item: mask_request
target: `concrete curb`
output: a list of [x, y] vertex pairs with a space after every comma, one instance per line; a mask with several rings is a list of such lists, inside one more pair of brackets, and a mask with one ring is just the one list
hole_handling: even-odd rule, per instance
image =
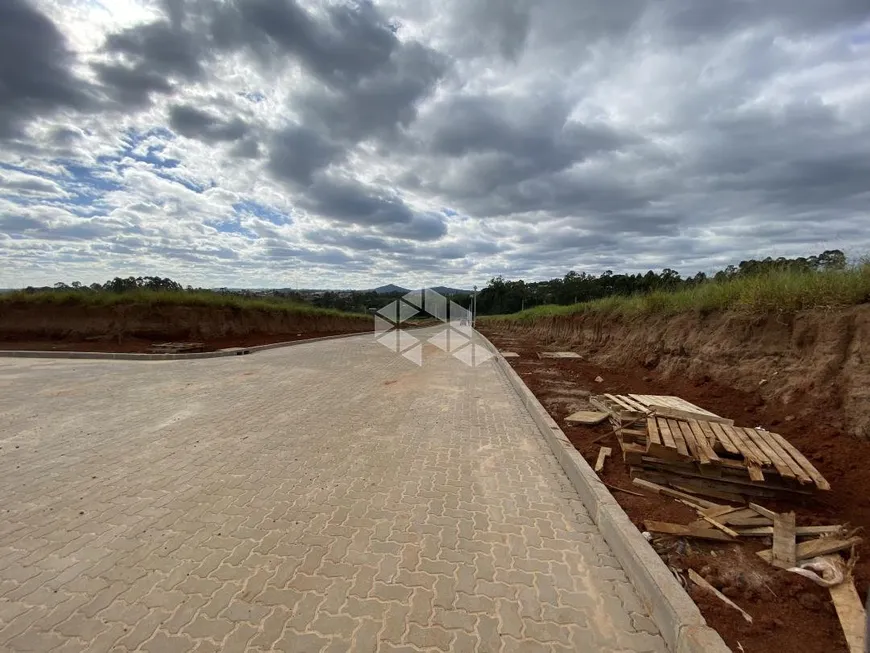
[[707, 626], [697, 606], [634, 525], [592, 468], [573, 446], [564, 433], [516, 372], [488, 339], [477, 333], [495, 355], [496, 364], [500, 368], [528, 411], [583, 501], [596, 524], [630, 579], [669, 648], [676, 653], [731, 653], [717, 631]]
[[240, 347], [223, 349], [212, 352], [167, 354], [92, 352], [62, 351], [40, 351], [12, 350], [0, 351], [0, 357], [31, 358], [84, 359], [155, 361], [203, 359], [231, 356], [244, 355], [281, 347], [286, 347], [335, 339], [366, 335], [371, 335], [371, 331], [363, 331], [354, 333], [326, 336], [247, 347]]

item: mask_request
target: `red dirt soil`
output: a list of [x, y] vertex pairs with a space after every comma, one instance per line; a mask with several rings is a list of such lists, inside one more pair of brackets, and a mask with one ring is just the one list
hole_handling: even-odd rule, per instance
[[[605, 483], [637, 492], [624, 465], [614, 435], [592, 444], [612, 428], [606, 423], [595, 427], [569, 426], [563, 419], [576, 410], [587, 408], [586, 393], [674, 394], [745, 426], [762, 425], [783, 435], [809, 458], [833, 487], [818, 498], [759, 502], [776, 511], [795, 510], [798, 525], [848, 524], [855, 528], [870, 525], [870, 484], [866, 470], [870, 468], [870, 442], [847, 435], [831, 411], [801, 412], [775, 401], [765, 401], [760, 394], [733, 389], [708, 379], [691, 380], [685, 376], [666, 377], [641, 365], [617, 367], [597, 365], [582, 359], [538, 359], [537, 352], [559, 348], [543, 345], [533, 336], [508, 332], [485, 324], [480, 329], [500, 350], [514, 351], [521, 357], [508, 360], [589, 463], [593, 465], [602, 444], [614, 450], [601, 475]], [[777, 651], [826, 652], [849, 651], [827, 590], [798, 575], [775, 568], [761, 560], [754, 552], [771, 546], [769, 538], [742, 538], [739, 544], [706, 543], [696, 540], [680, 540], [678, 548], [658, 551], [669, 565], [679, 570], [694, 569], [755, 618], [750, 625], [735, 610], [693, 585], [689, 590], [709, 624], [718, 631], [733, 650], [749, 653]], [[670, 499], [654, 495], [639, 497], [617, 491], [612, 493], [640, 531], [647, 519], [687, 524], [697, 518], [691, 509]], [[866, 540], [857, 549], [858, 560], [853, 572], [860, 597], [866, 598], [870, 576], [870, 546]], [[677, 544], [676, 540], [664, 538], [656, 542]], [[582, 355], [582, 348], [572, 348]]]
[[109, 306], [93, 306], [77, 304], [37, 304], [25, 302], [5, 302], [0, 305], [0, 350], [16, 349], [140, 353], [148, 352], [153, 344], [169, 342], [203, 342], [205, 351], [231, 347], [252, 346], [331, 335], [372, 331], [371, 317], [362, 315], [310, 315], [259, 309], [241, 309], [217, 306], [124, 304]]
[[[159, 340], [130, 337], [120, 340], [83, 340], [79, 339], [59, 340], [54, 339], [34, 340], [0, 340], [0, 350], [59, 351], [133, 353], [153, 353], [151, 347], [155, 344], [166, 340]], [[319, 331], [317, 332], [282, 334], [253, 334], [212, 338], [196, 341], [204, 343], [201, 351], [209, 352], [232, 347], [247, 347], [351, 333], [358, 331]]]

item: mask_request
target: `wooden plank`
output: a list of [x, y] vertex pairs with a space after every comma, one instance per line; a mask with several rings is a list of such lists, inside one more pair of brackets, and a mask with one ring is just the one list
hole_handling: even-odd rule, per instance
[[713, 508], [722, 505], [689, 494], [650, 482], [640, 478], [635, 478], [631, 481], [638, 486], [656, 493], [668, 496], [687, 500], [704, 508]]
[[704, 515], [715, 518], [720, 518], [727, 514], [741, 510], [742, 508], [738, 507], [728, 506], [721, 506], [716, 508], [706, 508], [702, 511]]
[[709, 498], [733, 503], [744, 504], [746, 503], [745, 499], [739, 494], [725, 491], [711, 487], [705, 481], [697, 480], [692, 487], [676, 482], [669, 483], [670, 486], [682, 491], [696, 493]]
[[728, 425], [722, 425], [723, 429], [740, 451], [744, 457], [748, 473], [752, 481], [757, 482], [764, 482], [764, 476], [761, 467], [765, 460], [769, 462], [752, 442], [740, 430]]
[[691, 580], [700, 587], [712, 593], [726, 604], [740, 612], [743, 617], [747, 622], [752, 623], [753, 619], [748, 613], [723, 594], [702, 577], [698, 573], [689, 568], [688, 575]]
[[765, 478], [760, 466], [754, 463], [750, 463], [746, 466], [751, 480], [755, 482], [765, 482]]
[[715, 434], [713, 432], [711, 427], [711, 423], [704, 421], [696, 421], [699, 427], [707, 440], [710, 447], [715, 453], [715, 449], [718, 444], [718, 441]]
[[664, 396], [660, 395], [658, 396], [651, 396], [651, 404], [657, 404], [663, 407], [674, 408], [680, 408], [674, 401], [675, 398], [671, 396]]
[[[710, 460], [702, 455], [700, 448], [687, 422], [673, 422], [677, 424], [691, 456], [694, 460], [704, 464], [710, 465]], [[674, 428], [672, 424], [671, 428]]]
[[604, 412], [609, 415], [614, 415], [614, 410], [605, 402], [604, 402], [600, 396], [595, 395], [589, 397], [589, 403], [596, 409], [600, 411]]
[[638, 402], [629, 396], [623, 395], [617, 395], [618, 398], [625, 404], [633, 408], [635, 411], [640, 412], [646, 415], [651, 411], [648, 408], [639, 402]]
[[701, 428], [700, 423], [696, 420], [690, 420], [688, 424], [694, 435], [700, 450], [703, 450], [703, 455], [711, 462], [719, 462], [720, 458], [719, 457], [712, 448], [706, 434]]
[[867, 616], [851, 577], [847, 577], [845, 581], [829, 589], [830, 595], [835, 608], [849, 648], [849, 653], [865, 653], [866, 649], [867, 625]]
[[[704, 489], [711, 488], [740, 495], [743, 500], [749, 498], [756, 500], [780, 499], [786, 497], [792, 498], [791, 494], [786, 494], [782, 490], [774, 488], [768, 488], [761, 484], [754, 484], [744, 485], [725, 482], [716, 482], [711, 479], [701, 479], [694, 477], [681, 475], [675, 476], [651, 468], [634, 466], [630, 468], [632, 478], [637, 477], [664, 485], [670, 485], [684, 491], [696, 493], [703, 496], [710, 496], [696, 486], [699, 482], [704, 484]], [[797, 496], [802, 496], [802, 493], [797, 493]]]
[[817, 487], [822, 490], [830, 490], [830, 485], [812, 464], [795, 447], [779, 434], [770, 432], [770, 436], [795, 460], [812, 479]]
[[707, 415], [713, 417], [719, 417], [718, 415], [708, 410], [694, 404], [678, 396], [670, 396], [671, 405], [676, 408]]
[[623, 455], [623, 460], [628, 464], [640, 464], [646, 452], [645, 448], [637, 444], [621, 441], [620, 445]]
[[662, 440], [663, 445], [669, 448], [677, 450], [677, 446], [674, 437], [666, 420], [657, 418], [656, 421], [658, 425]]
[[791, 456], [768, 431], [757, 431], [759, 437], [763, 438], [767, 444], [771, 447], [788, 466], [800, 483], [807, 484], [813, 483], [813, 480]]
[[739, 522], [749, 519], [763, 520], [768, 525], [772, 524], [772, 520], [760, 516], [752, 510], [748, 508], [741, 508], [741, 509], [731, 512], [726, 515], [721, 516], [723, 523], [730, 524], [736, 524], [740, 525]]
[[647, 411], [645, 409], [642, 411], [639, 410], [626, 403], [616, 396], [611, 394], [604, 394], [603, 396], [618, 406], [623, 410], [633, 415], [645, 415]]
[[739, 518], [735, 518], [728, 520], [728, 524], [737, 528], [750, 528], [768, 526], [771, 524], [770, 520], [759, 516], [748, 518], [743, 517]]
[[692, 528], [686, 525], [648, 520], [643, 523], [648, 531], [653, 532], [664, 533], [677, 536], [725, 542], [734, 542], [733, 538], [720, 531], [713, 529], [708, 529]]
[[608, 413], [597, 411], [584, 411], [586, 410], [573, 413], [565, 418], [565, 422], [572, 424], [576, 423], [584, 425], [596, 425], [606, 421], [608, 417]]
[[[844, 525], [831, 525], [829, 526], [815, 526], [795, 527], [795, 533], [796, 537], [804, 537], [822, 535], [830, 535], [840, 533], [844, 531]], [[740, 528], [736, 531], [742, 536], [769, 536], [773, 535], [774, 530], [772, 526], [762, 526], [750, 528]]]
[[774, 518], [773, 523], [773, 543], [771, 551], [771, 564], [779, 568], [787, 569], [796, 566], [796, 547], [795, 524], [795, 516], [794, 512], [776, 514]]
[[718, 416], [677, 397], [663, 396], [648, 396], [648, 406], [650, 410], [654, 410], [657, 415], [670, 418], [679, 419], [694, 419], [710, 421], [733, 425], [733, 420]]
[[771, 460], [743, 433], [742, 429], [726, 425], [722, 425], [725, 431], [740, 450], [746, 460], [762, 465], [767, 465], [771, 464]]
[[647, 425], [648, 441], [650, 445], [662, 445], [662, 441], [656, 421], [654, 417], [649, 417], [647, 420]]
[[711, 429], [717, 439], [721, 444], [725, 451], [732, 454], [740, 454], [740, 450], [735, 445], [723, 429], [721, 424], [714, 422], [707, 422], [707, 424]]
[[735, 538], [739, 537], [738, 533], [732, 529], [726, 526], [720, 522], [713, 518], [705, 515], [701, 512], [699, 513], [702, 520], [707, 522], [728, 535]]
[[667, 423], [669, 430], [673, 437], [677, 450], [682, 456], [690, 456], [687, 444], [680, 430], [679, 423], [672, 419], [668, 419]]
[[612, 453], [612, 449], [609, 447], [604, 447], [602, 446], [599, 450], [598, 456], [594, 467], [594, 471], [599, 474], [602, 470], [605, 462], [606, 457]]
[[811, 496], [815, 487], [811, 490], [788, 486], [770, 481], [763, 483], [756, 483], [750, 478], [743, 478], [732, 476], [724, 476], [716, 477], [702, 473], [700, 469], [684, 468], [677, 467], [678, 463], [668, 462], [643, 456], [642, 461], [643, 468], [667, 475], [676, 475], [670, 479], [676, 482], [683, 482], [683, 478], [700, 479], [712, 482], [717, 489], [736, 492], [753, 496], [766, 497], [780, 496], [784, 493], [795, 495]]
[[635, 400], [649, 410], [650, 399], [650, 395], [630, 394], [628, 396]]
[[[848, 549], [860, 543], [863, 538], [856, 536], [850, 538], [826, 537], [799, 543], [796, 548], [796, 558], [797, 562], [818, 556], [825, 555]], [[767, 562], [771, 562], [772, 554], [772, 549], [762, 550], [756, 553]]]
[[773, 520], [777, 513], [755, 503], [748, 503], [748, 507], [758, 514], [771, 520]]
[[771, 446], [767, 442], [760, 434], [761, 432], [752, 428], [744, 427], [741, 430], [771, 461], [778, 473], [785, 478], [796, 478], [795, 474], [792, 470]]

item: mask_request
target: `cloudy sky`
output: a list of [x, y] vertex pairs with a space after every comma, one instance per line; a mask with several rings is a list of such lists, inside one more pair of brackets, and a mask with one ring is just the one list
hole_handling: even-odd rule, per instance
[[492, 275], [539, 280], [577, 271], [711, 270], [749, 257], [806, 255], [838, 246], [854, 256], [870, 253], [870, 0], [354, 0], [1, 0], [0, 13], [0, 288], [154, 273], [196, 285], [342, 287], [485, 283]]

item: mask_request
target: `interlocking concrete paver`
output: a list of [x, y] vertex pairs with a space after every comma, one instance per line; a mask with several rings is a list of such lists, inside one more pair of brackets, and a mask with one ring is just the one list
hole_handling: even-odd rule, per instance
[[0, 359], [0, 490], [5, 510], [0, 528], [0, 650], [237, 651], [469, 651], [664, 650], [663, 643], [615, 558], [504, 376], [491, 361], [473, 369], [431, 345], [424, 345], [424, 367], [418, 367], [364, 336], [272, 350], [247, 357], [157, 362], [30, 359]]

